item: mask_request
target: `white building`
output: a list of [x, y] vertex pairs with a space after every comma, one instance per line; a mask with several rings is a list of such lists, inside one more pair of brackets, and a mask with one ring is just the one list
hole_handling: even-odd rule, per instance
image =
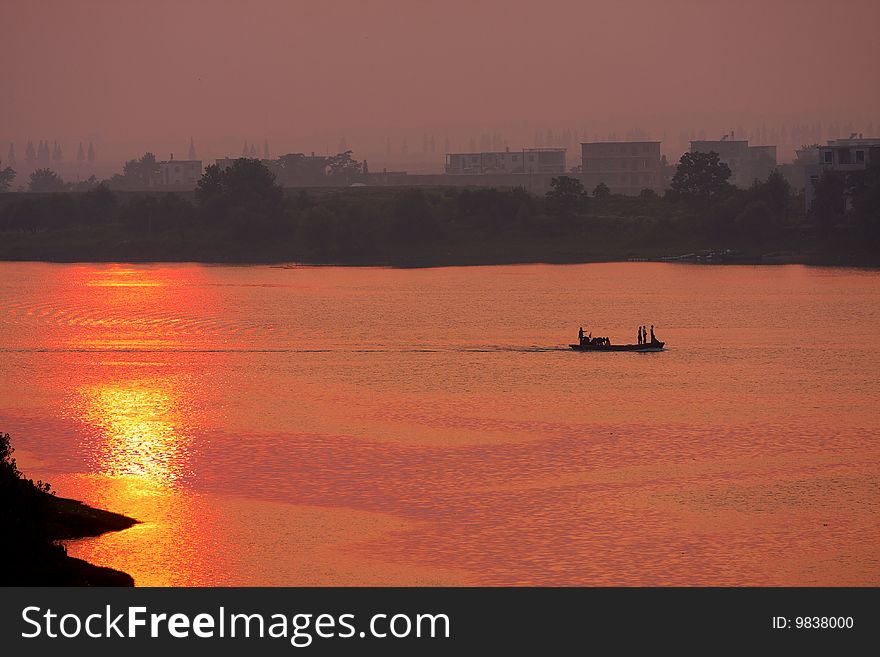
[[196, 186], [203, 173], [202, 162], [199, 160], [174, 160], [172, 155], [172, 159], [165, 161], [161, 161], [157, 163], [158, 171], [156, 186], [164, 188], [184, 190], [185, 189], [195, 189]]
[[829, 140], [827, 146], [819, 146], [819, 163], [821, 168], [842, 171], [857, 171], [865, 169], [870, 163], [880, 163], [880, 138], [864, 138], [859, 134], [848, 139]]
[[582, 152], [581, 179], [587, 192], [591, 192], [598, 184], [603, 183], [610, 189], [611, 193], [635, 196], [645, 189], [650, 189], [656, 192], [662, 191], [664, 184], [662, 172], [662, 159], [659, 141], [631, 142], [590, 142], [581, 144]]
[[565, 148], [532, 148], [515, 151], [508, 150], [497, 152], [459, 153], [446, 153], [445, 172], [450, 175], [471, 174], [500, 174], [565, 173]]
[[880, 138], [865, 138], [859, 134], [846, 139], [829, 140], [826, 146], [818, 146], [818, 166], [809, 171], [809, 180], [805, 185], [805, 198], [807, 210], [811, 207], [814, 196], [814, 184], [819, 178], [822, 172], [828, 170], [843, 172], [854, 172], [863, 170], [872, 164], [880, 165]]

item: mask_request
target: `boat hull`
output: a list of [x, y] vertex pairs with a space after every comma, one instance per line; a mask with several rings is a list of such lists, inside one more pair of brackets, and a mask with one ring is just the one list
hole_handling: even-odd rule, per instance
[[640, 352], [645, 353], [658, 352], [663, 350], [665, 342], [658, 342], [643, 344], [610, 345], [574, 344], [569, 345], [572, 350], [577, 351], [614, 352]]

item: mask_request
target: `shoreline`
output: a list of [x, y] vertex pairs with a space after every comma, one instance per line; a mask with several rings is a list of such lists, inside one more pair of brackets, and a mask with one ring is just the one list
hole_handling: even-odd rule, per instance
[[805, 253], [768, 253], [755, 256], [731, 256], [711, 257], [696, 255], [671, 256], [667, 255], [600, 256], [518, 257], [505, 258], [501, 257], [458, 256], [448, 257], [415, 256], [410, 258], [373, 258], [337, 260], [309, 258], [301, 260], [281, 257], [247, 258], [206, 257], [198, 258], [127, 257], [121, 253], [119, 258], [105, 257], [46, 257], [40, 256], [16, 258], [0, 257], [0, 263], [91, 264], [108, 264], [112, 263], [181, 265], [188, 264], [235, 266], [273, 266], [277, 268], [294, 269], [300, 267], [353, 267], [403, 269], [426, 269], [452, 267], [479, 267], [525, 265], [557, 265], [647, 263], [704, 265], [732, 265], [761, 266], [800, 265], [815, 267], [834, 267], [868, 269], [880, 269], [880, 260], [855, 257], [827, 256]]
[[95, 565], [68, 555], [64, 541], [98, 536], [111, 531], [119, 531], [140, 523], [135, 519], [121, 514], [92, 507], [78, 500], [57, 496], [48, 483], [27, 478], [18, 468], [9, 434], [0, 432], [0, 532], [3, 536], [0, 546], [0, 558], [6, 566], [0, 574], [0, 586], [135, 586], [132, 575], [111, 568]]
[[799, 264], [813, 266], [880, 267], [878, 210], [871, 203], [837, 214], [807, 211], [802, 197], [777, 176], [744, 189], [732, 187], [711, 203], [700, 197], [680, 194], [590, 197], [586, 190], [561, 184], [540, 197], [519, 188], [400, 187], [334, 188], [323, 191], [286, 189], [272, 182], [272, 172], [263, 169], [259, 181], [246, 171], [227, 169], [235, 193], [154, 195], [99, 187], [90, 192], [66, 194], [0, 194], [0, 261], [175, 263], [189, 262], [236, 265], [295, 263], [355, 267], [419, 268], [524, 264], [574, 264], [643, 261], [754, 265]]
[[[63, 541], [98, 537], [109, 532], [127, 529], [140, 522], [125, 515], [89, 506], [82, 501], [46, 494], [46, 537], [56, 545], [62, 545]], [[135, 583], [133, 577], [127, 573], [107, 567], [96, 565], [81, 559], [69, 556], [64, 546], [64, 555], [55, 563], [49, 562], [43, 565], [46, 571], [41, 573], [45, 579], [40, 585], [89, 586], [110, 586], [133, 587]]]
[[70, 498], [51, 496], [51, 501], [48, 502], [50, 515], [48, 522], [50, 537], [54, 540], [69, 540], [96, 537], [112, 531], [121, 531], [140, 523], [137, 520], [121, 514], [89, 506], [81, 501]]

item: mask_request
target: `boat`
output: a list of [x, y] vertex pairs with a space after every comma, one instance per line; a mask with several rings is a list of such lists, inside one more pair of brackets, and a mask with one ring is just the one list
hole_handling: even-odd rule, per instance
[[659, 341], [642, 344], [623, 344], [619, 345], [613, 344], [593, 344], [586, 342], [582, 344], [569, 344], [570, 348], [575, 351], [619, 352], [617, 351], [628, 352], [637, 352], [646, 353], [663, 351], [665, 342]]
[[[576, 344], [569, 344], [570, 348], [575, 351], [631, 352], [637, 352], [646, 353], [663, 351], [665, 342], [660, 341], [655, 338], [653, 325], [651, 325], [651, 342], [641, 342], [638, 344], [612, 344], [607, 337], [599, 337], [593, 338], [591, 334], [585, 337], [583, 327], [581, 327], [578, 333], [579, 342]], [[640, 328], [640, 339], [642, 333]]]

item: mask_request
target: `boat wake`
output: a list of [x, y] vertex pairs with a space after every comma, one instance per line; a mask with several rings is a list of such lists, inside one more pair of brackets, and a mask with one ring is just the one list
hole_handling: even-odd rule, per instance
[[187, 347], [183, 346], [167, 347], [162, 346], [76, 347], [42, 347], [0, 348], [0, 353], [182, 353], [238, 353], [247, 354], [272, 353], [287, 354], [360, 353], [528, 353], [563, 352], [570, 351], [566, 346], [545, 346], [483, 345], [481, 346], [455, 346], [431, 348], [354, 347], [342, 348], [253, 347]]

